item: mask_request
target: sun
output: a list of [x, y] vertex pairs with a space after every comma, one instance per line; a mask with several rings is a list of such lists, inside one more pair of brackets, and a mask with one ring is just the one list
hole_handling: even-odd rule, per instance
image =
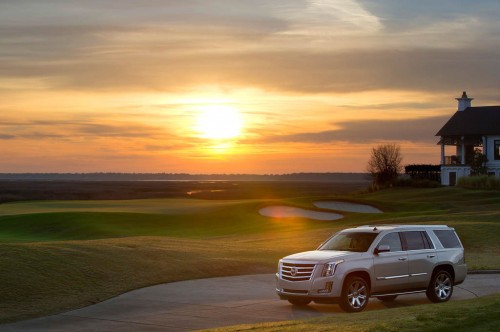
[[241, 135], [243, 124], [243, 120], [239, 111], [234, 107], [227, 105], [207, 105], [199, 107], [199, 113], [196, 120], [195, 130], [199, 133], [201, 138], [216, 139], [232, 139]]

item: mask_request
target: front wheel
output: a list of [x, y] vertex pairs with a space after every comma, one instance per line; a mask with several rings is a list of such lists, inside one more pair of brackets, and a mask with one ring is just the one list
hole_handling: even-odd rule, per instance
[[347, 312], [359, 312], [363, 310], [366, 306], [368, 302], [369, 296], [369, 288], [367, 282], [362, 277], [352, 276], [347, 278], [344, 284], [339, 304], [342, 309]]
[[299, 306], [306, 306], [312, 301], [307, 299], [301, 299], [295, 298], [293, 299], [288, 299], [288, 302], [292, 304], [292, 305]]
[[453, 291], [453, 283], [451, 274], [444, 270], [440, 270], [434, 273], [428, 288], [426, 294], [429, 300], [435, 303], [446, 302], [451, 298]]

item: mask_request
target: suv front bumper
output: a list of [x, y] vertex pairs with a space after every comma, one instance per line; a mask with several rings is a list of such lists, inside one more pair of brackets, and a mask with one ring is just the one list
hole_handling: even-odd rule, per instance
[[334, 299], [340, 297], [342, 283], [335, 276], [329, 277], [322, 277], [312, 278], [311, 280], [303, 281], [289, 281], [281, 278], [277, 272], [276, 277], [276, 291], [280, 298], [284, 300], [292, 298], [306, 298], [316, 301], [314, 302], [330, 303], [334, 303], [337, 301]]

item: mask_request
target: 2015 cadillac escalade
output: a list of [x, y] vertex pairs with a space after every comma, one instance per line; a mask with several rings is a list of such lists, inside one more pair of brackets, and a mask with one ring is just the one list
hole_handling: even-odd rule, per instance
[[317, 250], [294, 254], [279, 260], [279, 269], [276, 275], [276, 290], [281, 299], [286, 300], [295, 305], [306, 305], [313, 301], [317, 303], [338, 303], [344, 311], [355, 312], [363, 310], [367, 304], [370, 297], [375, 297], [382, 301], [391, 301], [400, 295], [425, 292], [431, 302], [444, 302], [449, 300], [453, 292], [453, 286], [461, 283], [465, 280], [467, 272], [463, 247], [454, 229], [444, 225], [381, 225], [377, 226], [364, 226], [344, 230], [335, 234], [322, 244]]

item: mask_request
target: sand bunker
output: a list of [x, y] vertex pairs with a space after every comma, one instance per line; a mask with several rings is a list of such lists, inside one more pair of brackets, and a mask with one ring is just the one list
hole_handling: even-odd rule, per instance
[[293, 207], [287, 206], [269, 206], [259, 210], [259, 212], [262, 216], [274, 218], [297, 218], [297, 217], [310, 219], [317, 220], [337, 220], [343, 218], [343, 215], [331, 212], [327, 212], [315, 211]]
[[352, 203], [339, 201], [318, 201], [313, 204], [319, 208], [350, 212], [365, 213], [382, 213], [384, 212], [372, 206], [368, 205]]

